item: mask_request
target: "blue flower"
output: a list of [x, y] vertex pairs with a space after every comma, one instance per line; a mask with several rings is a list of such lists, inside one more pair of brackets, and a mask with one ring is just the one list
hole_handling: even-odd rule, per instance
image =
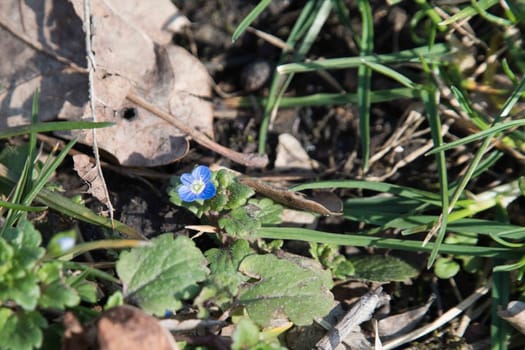
[[215, 186], [211, 180], [211, 172], [209, 168], [205, 166], [198, 166], [193, 170], [191, 174], [187, 173], [183, 174], [180, 179], [183, 184], [178, 189], [179, 197], [185, 202], [192, 202], [196, 200], [206, 200], [215, 196], [216, 192]]

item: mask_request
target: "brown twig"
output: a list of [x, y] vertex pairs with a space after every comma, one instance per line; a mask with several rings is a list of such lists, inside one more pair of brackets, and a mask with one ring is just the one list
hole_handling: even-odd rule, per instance
[[[92, 33], [91, 10], [91, 5], [90, 0], [84, 0], [84, 27], [85, 37], [86, 55], [88, 74], [88, 90], [90, 113], [92, 121], [97, 123], [97, 117], [95, 111], [95, 100], [96, 96], [95, 92], [94, 75], [96, 68], [96, 64], [92, 46], [93, 42], [94, 33]], [[114, 218], [114, 209], [111, 201], [110, 196], [101, 166], [97, 137], [97, 128], [91, 129], [93, 141], [92, 144], [92, 148], [95, 160], [95, 168], [97, 172], [97, 175], [100, 181], [103, 194], [105, 198], [104, 203], [108, 209], [110, 218], [113, 226]]]
[[156, 115], [162, 119], [168, 122], [189, 136], [195, 141], [201, 145], [215, 152], [220, 154], [233, 161], [248, 167], [264, 168], [268, 163], [268, 157], [265, 155], [240, 153], [219, 144], [209, 138], [201, 132], [179, 121], [175, 117], [145, 100], [140, 96], [130, 91], [127, 96], [128, 100]]

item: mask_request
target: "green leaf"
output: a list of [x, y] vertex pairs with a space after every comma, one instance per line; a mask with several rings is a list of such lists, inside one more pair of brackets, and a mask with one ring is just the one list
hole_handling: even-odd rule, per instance
[[[239, 299], [239, 303], [245, 306], [249, 316], [253, 321], [263, 326], [269, 325], [272, 319], [287, 317], [294, 323], [298, 325], [306, 325], [311, 323], [314, 318], [326, 315], [329, 311], [333, 303], [333, 296], [329, 290], [332, 285], [331, 274], [327, 271], [300, 263], [278, 258], [270, 254], [265, 255], [252, 255], [247, 257], [241, 262], [240, 271], [257, 280], [252, 283], [243, 285]], [[303, 257], [303, 263], [307, 260], [314, 261]]]
[[72, 286], [78, 294], [81, 300], [90, 303], [96, 303], [99, 299], [99, 295], [96, 283], [87, 280], [83, 280], [80, 282], [76, 283]]
[[41, 295], [38, 301], [39, 307], [62, 310], [66, 307], [70, 307], [78, 305], [80, 302], [80, 298], [76, 290], [67, 284], [62, 274], [63, 267], [61, 262], [57, 261], [51, 261], [43, 264], [39, 269], [37, 274], [42, 284], [41, 287]]
[[37, 260], [43, 256], [44, 250], [40, 247], [41, 241], [41, 235], [27, 219], [22, 219], [18, 224], [16, 228], [7, 229], [4, 238], [15, 248], [16, 254], [21, 257], [21, 260], [30, 264], [25, 267], [33, 267]]
[[232, 350], [236, 350], [251, 349], [259, 342], [259, 330], [256, 324], [249, 319], [244, 318], [237, 324], [234, 332], [232, 336], [233, 343], [231, 347]]
[[43, 339], [42, 328], [46, 327], [47, 323], [40, 313], [35, 311], [13, 313], [10, 309], [4, 308], [0, 308], [0, 339], [2, 339], [1, 350], [29, 350], [40, 347]]
[[309, 253], [320, 263], [331, 271], [334, 278], [344, 279], [348, 276], [351, 276], [355, 274], [355, 269], [351, 261], [347, 260], [345, 256], [340, 253], [338, 245], [323, 244], [319, 244], [310, 242], [310, 246]]
[[40, 281], [45, 284], [49, 284], [55, 281], [60, 279], [61, 275], [62, 264], [58, 261], [51, 261], [43, 264], [40, 267], [37, 274]]
[[228, 234], [235, 237], [245, 238], [249, 239], [261, 226], [261, 222], [257, 218], [258, 207], [254, 205], [247, 205], [247, 206], [234, 209], [230, 213], [223, 215], [218, 221], [219, 228], [225, 229]]
[[134, 248], [127, 252], [122, 252], [116, 266], [117, 272], [124, 285], [124, 294], [127, 299], [136, 302], [147, 312], [157, 315], [164, 315], [165, 310], [176, 311], [182, 307], [181, 300], [192, 298], [198, 291], [197, 283], [203, 281], [208, 274], [207, 261], [191, 239], [181, 236], [174, 239], [172, 234], [164, 234], [152, 240], [150, 246], [139, 248]]
[[234, 209], [239, 207], [245, 204], [248, 199], [255, 194], [254, 190], [250, 187], [236, 181], [235, 181], [226, 189], [229, 193], [229, 197], [228, 204], [224, 207], [227, 209]]
[[29, 272], [22, 276], [16, 276], [6, 285], [3, 284], [0, 288], [0, 300], [6, 301], [8, 300], [12, 300], [26, 310], [34, 310], [40, 296], [40, 290], [38, 284], [38, 277], [34, 274]]
[[67, 307], [77, 306], [80, 302], [80, 298], [78, 294], [74, 289], [67, 285], [61, 280], [57, 280], [50, 284], [42, 286], [42, 293], [38, 302], [39, 306], [45, 308], [63, 310]]
[[205, 286], [195, 301], [195, 305], [203, 306], [205, 302], [211, 301], [223, 309], [227, 308], [235, 296], [237, 296], [240, 285], [248, 280], [248, 277], [239, 272], [239, 267], [242, 260], [247, 256], [254, 254], [254, 252], [249, 246], [248, 242], [243, 240], [238, 240], [230, 247], [226, 249], [220, 249], [214, 248], [207, 251], [205, 255], [209, 262], [209, 266], [211, 273], [209, 278]]
[[123, 294], [119, 291], [117, 291], [111, 295], [108, 299], [105, 306], [104, 305], [104, 310], [106, 310], [110, 309], [114, 307], [120, 306], [124, 304], [124, 298]]
[[370, 256], [363, 256], [349, 259], [353, 265], [355, 269], [354, 277], [371, 281], [382, 282], [399, 281], [404, 282], [418, 275], [418, 270], [402, 260], [396, 257], [376, 255], [372, 255]]
[[281, 218], [283, 207], [280, 205], [274, 203], [271, 199], [264, 198], [262, 199], [251, 199], [247, 205], [233, 209], [230, 213], [223, 215], [218, 221], [219, 227], [225, 229], [228, 234], [232, 236], [250, 239], [258, 229], [264, 224], [276, 224], [281, 222]]
[[44, 253], [44, 249], [39, 246], [41, 241], [40, 233], [35, 229], [29, 221], [23, 219], [19, 222], [17, 227], [8, 228], [5, 233], [5, 240], [0, 237], [0, 270], [2, 274], [0, 278], [0, 302], [13, 301], [26, 310], [32, 310], [36, 307], [40, 292], [38, 284], [38, 277], [36, 273], [33, 269]]
[[256, 214], [256, 216], [260, 221], [262, 225], [267, 225], [278, 224], [282, 222], [282, 218], [283, 206], [275, 203], [269, 198], [264, 198], [260, 199], [250, 199], [248, 204], [254, 205], [260, 209]]
[[450, 278], [454, 276], [458, 273], [460, 269], [460, 265], [455, 261], [450, 258], [441, 257], [437, 259], [434, 267], [434, 271], [437, 276], [442, 279], [446, 279]]
[[[13, 264], [13, 259], [15, 252], [13, 248], [5, 240], [0, 237], [0, 284], [5, 281], [6, 273], [12, 268]], [[0, 286], [0, 291], [2, 288]]]

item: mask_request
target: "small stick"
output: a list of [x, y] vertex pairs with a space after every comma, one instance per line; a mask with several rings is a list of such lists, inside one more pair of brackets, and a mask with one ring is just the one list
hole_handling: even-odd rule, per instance
[[316, 345], [315, 349], [322, 350], [330, 350], [334, 349], [342, 342], [349, 333], [362, 323], [370, 319], [376, 308], [382, 304], [382, 300], [381, 296], [382, 288], [378, 287], [377, 289], [362, 296], [359, 300], [339, 322], [334, 328], [329, 331], [327, 335], [320, 339]]
[[154, 114], [176, 127], [189, 136], [198, 143], [203, 146], [230, 159], [230, 160], [248, 167], [264, 168], [268, 163], [268, 157], [265, 155], [253, 154], [255, 153], [248, 154], [240, 153], [219, 144], [209, 138], [201, 132], [179, 121], [175, 117], [145, 100], [140, 96], [132, 92], [128, 92], [127, 99], [132, 102]]
[[[92, 23], [91, 20], [91, 5], [90, 0], [84, 0], [84, 28], [85, 34], [86, 56], [88, 71], [88, 89], [90, 112], [91, 118], [93, 122], [97, 122], [97, 118], [95, 108], [95, 102], [94, 72], [96, 68], [95, 58], [93, 54], [92, 41], [94, 35], [91, 30]], [[106, 182], [102, 171], [98, 145], [97, 140], [97, 133], [96, 128], [91, 129], [93, 141], [92, 144], [92, 148], [95, 160], [95, 168], [102, 185], [102, 189], [105, 199], [105, 204], [109, 212], [109, 216], [113, 227], [114, 225], [114, 209], [110, 197]]]

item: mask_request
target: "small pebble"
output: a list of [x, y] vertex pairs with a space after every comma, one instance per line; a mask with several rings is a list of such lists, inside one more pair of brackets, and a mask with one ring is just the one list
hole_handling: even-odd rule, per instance
[[245, 66], [241, 72], [241, 82], [243, 89], [249, 92], [253, 92], [263, 87], [268, 80], [271, 75], [272, 71], [272, 67], [270, 63], [266, 61], [262, 60], [257, 60]]

